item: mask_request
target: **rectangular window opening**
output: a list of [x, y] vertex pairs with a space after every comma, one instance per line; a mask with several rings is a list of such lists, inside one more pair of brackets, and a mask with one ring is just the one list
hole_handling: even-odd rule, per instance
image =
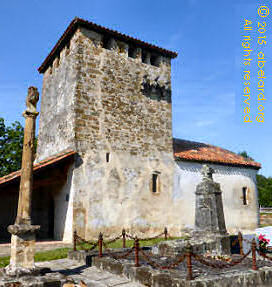
[[245, 187], [244, 186], [242, 190], [243, 194], [243, 205], [247, 205], [247, 188]]
[[70, 51], [70, 43], [69, 41], [66, 45], [66, 55], [69, 55]]
[[104, 49], [108, 49], [109, 51], [110, 47], [110, 42], [109, 44], [110, 40], [109, 38], [104, 36], [102, 42], [102, 46]]
[[153, 55], [151, 55], [150, 61], [151, 65], [158, 67], [160, 66], [159, 56]]
[[158, 181], [158, 174], [152, 174], [152, 191], [153, 193], [157, 193], [158, 191], [158, 187], [157, 189], [158, 185], [157, 183]]
[[110, 153], [106, 153], [106, 162], [109, 162], [110, 158]]
[[145, 63], [146, 63], [147, 59], [146, 60], [147, 56], [146, 52], [142, 51], [142, 62]]
[[129, 47], [128, 52], [128, 56], [132, 58], [136, 58], [136, 49], [134, 47], [130, 46]]

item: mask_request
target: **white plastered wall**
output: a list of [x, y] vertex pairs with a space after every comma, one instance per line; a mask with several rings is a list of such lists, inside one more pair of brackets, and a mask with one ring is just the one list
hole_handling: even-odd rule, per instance
[[66, 182], [64, 186], [54, 195], [55, 212], [54, 225], [54, 238], [57, 240], [62, 240], [65, 242], [72, 242], [73, 230], [73, 205], [74, 195], [73, 178], [74, 164], [72, 164], [69, 169]]
[[[256, 185], [256, 176], [257, 170], [250, 168], [246, 168], [213, 164], [207, 164], [215, 170], [213, 177], [215, 182], [221, 183], [220, 184], [222, 192], [223, 205], [227, 230], [231, 233], [236, 232], [239, 230], [247, 231], [251, 231], [257, 228], [259, 219], [258, 198], [258, 193]], [[202, 164], [193, 162], [180, 161], [176, 163], [174, 179], [174, 188], [173, 193], [174, 201], [180, 205], [180, 220], [184, 223], [184, 227], [194, 227], [195, 201], [195, 192], [197, 184], [199, 184], [201, 180], [201, 172]], [[247, 205], [243, 205], [243, 187], [247, 187]]]

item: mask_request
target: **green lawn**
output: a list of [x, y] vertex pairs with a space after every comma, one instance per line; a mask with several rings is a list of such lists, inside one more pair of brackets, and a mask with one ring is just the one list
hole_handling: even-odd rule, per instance
[[[70, 248], [60, 248], [52, 250], [41, 252], [37, 252], [35, 255], [35, 262], [49, 261], [59, 259], [66, 258], [68, 255], [68, 251], [69, 251], [73, 250]], [[163, 238], [156, 238], [158, 239], [154, 239], [146, 241], [140, 241], [140, 246], [151, 246], [159, 243], [160, 242], [166, 240]], [[122, 248], [122, 240], [120, 239], [108, 245], [109, 248]], [[7, 266], [9, 262], [10, 257], [0, 257], [0, 268]], [[87, 249], [92, 246], [91, 245], [85, 244], [80, 244], [77, 248], [78, 250], [83, 249]], [[126, 247], [131, 247], [133, 246], [134, 242], [133, 240], [126, 240]], [[170, 238], [173, 239], [181, 239], [178, 237], [174, 238]]]

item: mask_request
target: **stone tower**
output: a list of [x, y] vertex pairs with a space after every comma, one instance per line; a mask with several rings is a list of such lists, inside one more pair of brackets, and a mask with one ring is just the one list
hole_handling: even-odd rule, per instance
[[[169, 225], [169, 221], [178, 228], [178, 215], [175, 222], [174, 205], [172, 201], [174, 161], [173, 157], [171, 95], [171, 58], [175, 58], [177, 54], [75, 17], [69, 26], [39, 69], [39, 73], [44, 73], [37, 156], [36, 162], [67, 149], [73, 149], [78, 153], [78, 157], [70, 171], [66, 186], [59, 191], [61, 199], [68, 199], [67, 207], [60, 220], [60, 232], [65, 239], [70, 240], [74, 228], [82, 236], [88, 239], [96, 236], [99, 231], [117, 233], [124, 227], [133, 231], [154, 233], [162, 230], [165, 225]], [[168, 206], [173, 206], [170, 211]]]

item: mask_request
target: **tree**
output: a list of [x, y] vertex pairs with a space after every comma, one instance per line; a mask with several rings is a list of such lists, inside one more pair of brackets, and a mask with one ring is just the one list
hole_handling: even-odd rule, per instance
[[271, 207], [272, 205], [272, 178], [270, 177], [266, 178], [265, 176], [261, 175], [257, 175], [257, 184], [259, 195], [259, 202], [261, 206], [266, 207]]
[[24, 129], [22, 125], [17, 121], [11, 124], [11, 126], [6, 126], [3, 118], [0, 118], [0, 177], [8, 174], [21, 168], [21, 164], [23, 145]]
[[241, 151], [243, 152], [240, 152], [237, 154], [241, 156], [245, 158], [243, 159], [250, 161], [254, 161], [254, 159], [248, 155], [246, 151]]

